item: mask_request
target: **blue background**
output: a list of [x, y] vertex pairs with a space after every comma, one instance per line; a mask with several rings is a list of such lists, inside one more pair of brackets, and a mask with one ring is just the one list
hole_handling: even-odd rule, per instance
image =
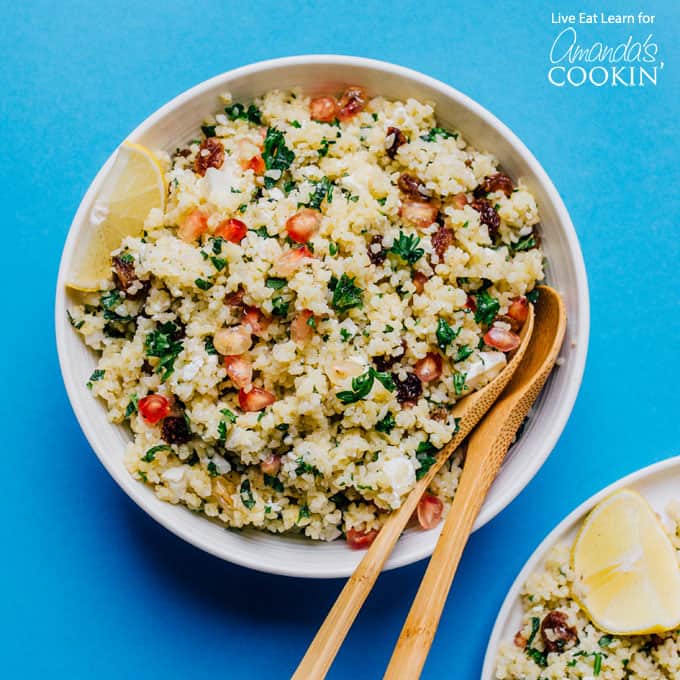
[[[131, 129], [172, 96], [217, 73], [257, 60], [300, 53], [335, 52], [381, 58], [420, 70], [463, 90], [501, 118], [526, 142], [552, 177], [573, 217], [584, 250], [592, 299], [592, 337], [584, 383], [570, 422], [549, 461], [515, 503], [470, 540], [423, 676], [477, 679], [488, 635], [507, 588], [542, 536], [577, 503], [625, 473], [678, 452], [678, 268], [680, 264], [678, 217], [678, 11], [676, 3], [520, 3], [382, 2], [153, 2], [139, 3], [41, 2], [3, 3], [0, 13], [0, 185], [4, 208], [2, 278], [5, 287], [2, 342], [2, 440], [4, 518], [0, 530], [0, 644], [3, 677], [135, 678], [277, 678], [289, 675], [340, 589], [342, 581], [309, 581], [258, 574], [217, 560], [183, 543], [146, 517], [114, 484], [89, 448], [70, 409], [60, 377], [53, 337], [53, 296], [59, 256], [74, 211], [99, 166]], [[665, 63], [657, 88], [554, 88], [546, 80], [549, 47], [558, 29], [550, 24], [550, 12], [586, 9], [656, 13], [653, 31]], [[337, 659], [330, 677], [380, 678], [426, 563], [422, 562], [382, 576]], [[578, 28], [581, 38], [616, 42], [629, 34], [644, 38], [649, 30], [637, 26]]]

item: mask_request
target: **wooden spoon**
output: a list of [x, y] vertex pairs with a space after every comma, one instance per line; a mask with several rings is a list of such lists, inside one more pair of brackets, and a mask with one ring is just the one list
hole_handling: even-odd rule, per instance
[[353, 574], [348, 580], [293, 675], [291, 680], [315, 680], [324, 678], [352, 624], [400, 536], [413, 514], [422, 495], [440, 469], [502, 392], [522, 360], [533, 331], [534, 316], [532, 306], [521, 332], [521, 343], [507, 365], [498, 376], [483, 388], [461, 399], [452, 410], [452, 415], [459, 419], [457, 432], [449, 443], [438, 452], [436, 461], [417, 483], [400, 508], [390, 515]]
[[459, 562], [473, 525], [489, 489], [519, 428], [539, 394], [557, 358], [566, 330], [566, 315], [563, 303], [558, 293], [548, 286], [541, 286], [536, 311], [536, 324], [525, 355], [504, 391], [469, 438], [461, 479], [441, 534], [403, 628], [384, 677], [388, 680], [408, 678], [412, 680], [419, 678], [435, 633]]

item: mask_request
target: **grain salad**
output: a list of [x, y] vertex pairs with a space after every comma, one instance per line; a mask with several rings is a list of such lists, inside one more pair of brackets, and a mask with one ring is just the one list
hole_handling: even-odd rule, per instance
[[[338, 96], [307, 97], [300, 91], [271, 91], [252, 102], [235, 102], [225, 93], [219, 114], [204, 121], [196, 138], [171, 153], [159, 153], [168, 192], [165, 208], [150, 211], [140, 237], [126, 237], [112, 254], [112, 278], [102, 291], [87, 294], [69, 309], [71, 322], [99, 359], [87, 387], [105, 404], [111, 422], [128, 424], [133, 437], [124, 455], [128, 471], [165, 501], [180, 503], [232, 528], [252, 526], [274, 532], [301, 532], [309, 538], [330, 541], [344, 535], [351, 547], [369, 546], [389, 512], [399, 505], [457, 429], [450, 411], [457, 400], [491, 381], [507, 365], [506, 354], [516, 348], [536, 283], [543, 278], [543, 258], [536, 229], [540, 215], [529, 189], [502, 173], [492, 154], [472, 148], [457, 130], [441, 127], [430, 103], [369, 98], [360, 87], [350, 87]], [[454, 495], [463, 460], [460, 451], [443, 467], [419, 506], [418, 517], [424, 529], [436, 525]]]
[[[530, 576], [522, 591], [523, 618], [522, 625], [512, 641], [501, 645], [495, 678], [502, 680], [677, 680], [680, 676], [680, 631], [646, 635], [613, 635], [600, 630], [590, 620], [574, 597], [576, 579], [570, 564], [571, 545], [565, 541], [553, 548], [542, 567]], [[673, 525], [668, 532], [680, 562], [680, 503], [674, 503], [667, 509]]]

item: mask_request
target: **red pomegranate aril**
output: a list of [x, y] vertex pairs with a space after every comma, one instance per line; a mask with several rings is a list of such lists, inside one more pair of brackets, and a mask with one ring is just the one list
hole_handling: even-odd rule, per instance
[[178, 235], [180, 239], [188, 243], [196, 241], [202, 234], [206, 232], [208, 228], [207, 223], [207, 215], [200, 210], [196, 209], [189, 213], [178, 230]]
[[291, 336], [294, 342], [298, 344], [302, 344], [309, 340], [313, 333], [313, 328], [310, 324], [310, 321], [313, 317], [313, 313], [309, 310], [301, 310], [291, 324]]
[[468, 295], [466, 301], [465, 307], [474, 312], [475, 311], [477, 310], [477, 306], [475, 298], [470, 295]]
[[337, 118], [342, 121], [346, 121], [361, 112], [364, 108], [366, 103], [367, 95], [364, 89], [358, 86], [349, 86], [341, 96], [338, 102], [339, 109], [337, 113]]
[[313, 254], [305, 245], [297, 248], [291, 249], [283, 253], [273, 267], [274, 273], [281, 276], [286, 277], [291, 276], [298, 268], [304, 264], [306, 260], [313, 258]]
[[510, 330], [503, 329], [493, 325], [484, 336], [484, 342], [489, 346], [504, 352], [508, 352], [516, 349], [520, 344], [520, 336]]
[[369, 548], [379, 533], [379, 530], [375, 530], [361, 532], [354, 529], [349, 529], [346, 533], [346, 539], [347, 543], [350, 548], [359, 550]]
[[321, 216], [319, 212], [310, 208], [305, 208], [292, 215], [286, 222], [286, 229], [288, 234], [292, 240], [298, 243], [307, 243], [309, 240], [319, 229]]
[[508, 310], [508, 316], [521, 324], [525, 322], [529, 313], [529, 304], [527, 298], [522, 296], [514, 299], [511, 303]]
[[247, 225], [242, 221], [234, 218], [230, 218], [221, 222], [215, 230], [214, 235], [233, 243], [239, 243], [245, 236], [247, 232]]
[[272, 476], [276, 476], [280, 470], [281, 464], [281, 460], [280, 456], [274, 454], [270, 454], [265, 460], [260, 463], [260, 468], [262, 473], [266, 475]]
[[421, 498], [417, 507], [417, 518], [422, 528], [428, 530], [437, 526], [440, 522], [443, 510], [443, 502], [437, 497], [426, 493]]
[[140, 414], [147, 423], [154, 425], [169, 415], [170, 411], [170, 403], [168, 399], [162, 395], [158, 394], [151, 394], [138, 401], [138, 410]]
[[227, 374], [231, 381], [236, 387], [241, 388], [245, 387], [251, 384], [252, 380], [253, 370], [252, 363], [247, 359], [241, 356], [236, 355], [224, 356], [223, 361]]
[[436, 353], [428, 353], [425, 357], [416, 363], [414, 371], [418, 378], [423, 382], [430, 382], [439, 378], [442, 373], [442, 359], [440, 355]]
[[275, 396], [270, 392], [261, 388], [253, 387], [249, 392], [242, 388], [240, 389], [238, 397], [240, 407], [247, 412], [254, 412], [262, 410], [276, 401]]
[[337, 117], [338, 109], [338, 104], [334, 97], [330, 96], [322, 96], [311, 99], [309, 106], [311, 119], [320, 122], [331, 122]]
[[249, 306], [244, 309], [242, 320], [243, 325], [249, 328], [252, 335], [261, 336], [271, 323], [271, 319], [265, 316], [263, 312], [255, 307]]
[[427, 275], [420, 271], [416, 271], [413, 276], [413, 281], [417, 294], [421, 294], [423, 292], [425, 285], [429, 279]]
[[409, 224], [416, 227], [424, 228], [429, 226], [436, 221], [439, 211], [439, 203], [436, 201], [419, 201], [408, 199], [402, 200], [402, 202], [399, 212], [402, 219]]
[[261, 155], [257, 154], [249, 159], [241, 159], [239, 162], [241, 167], [244, 171], [248, 170], [252, 170], [257, 175], [261, 175], [265, 173], [266, 167], [265, 162]]

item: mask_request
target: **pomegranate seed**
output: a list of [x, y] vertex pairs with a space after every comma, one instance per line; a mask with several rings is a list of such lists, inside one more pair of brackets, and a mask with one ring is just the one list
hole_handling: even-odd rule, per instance
[[470, 295], [468, 295], [466, 301], [465, 307], [469, 309], [473, 312], [477, 310], [477, 306], [475, 298]]
[[309, 208], [305, 208], [292, 215], [286, 222], [286, 229], [291, 239], [298, 243], [305, 243], [319, 230], [321, 216], [318, 211]]
[[213, 344], [216, 350], [221, 354], [227, 356], [244, 354], [250, 347], [252, 342], [251, 335], [251, 329], [244, 324], [230, 328], [222, 328], [215, 333], [213, 340]]
[[183, 223], [178, 230], [178, 235], [180, 239], [187, 243], [191, 243], [197, 240], [201, 235], [207, 231], [207, 215], [198, 209], [195, 209], [187, 215]]
[[330, 96], [322, 96], [311, 99], [309, 107], [310, 111], [310, 116], [313, 120], [321, 122], [331, 122], [336, 118], [338, 111], [338, 106], [334, 97]]
[[508, 316], [521, 324], [525, 322], [529, 313], [529, 306], [527, 298], [523, 296], [520, 296], [512, 301], [508, 310]]
[[283, 253], [273, 267], [274, 272], [280, 276], [287, 277], [293, 274], [298, 268], [304, 264], [306, 260], [313, 258], [313, 254], [306, 246], [302, 246], [287, 251]]
[[240, 389], [238, 397], [240, 407], [247, 412], [253, 412], [262, 410], [276, 401], [275, 395], [268, 391], [254, 386], [250, 391], [246, 392], [243, 388]]
[[428, 530], [434, 528], [440, 522], [443, 510], [443, 503], [438, 497], [425, 493], [421, 498], [417, 507], [417, 518], [422, 528]]
[[425, 273], [419, 271], [416, 271], [413, 276], [413, 282], [416, 289], [416, 294], [421, 294], [423, 291], [426, 283], [429, 279]]
[[440, 355], [436, 353], [428, 353], [425, 357], [416, 363], [414, 371], [415, 373], [422, 382], [430, 382], [439, 378], [442, 373], [442, 359]]
[[338, 102], [339, 109], [337, 115], [338, 119], [342, 121], [346, 121], [361, 112], [365, 106], [367, 97], [365, 90], [358, 86], [349, 86], [341, 96]]
[[253, 370], [252, 363], [247, 359], [237, 355], [225, 356], [223, 362], [228, 376], [236, 387], [243, 388], [251, 384], [252, 380]]
[[271, 319], [265, 316], [263, 312], [255, 307], [249, 306], [244, 309], [244, 311], [242, 319], [243, 325], [250, 329], [250, 332], [254, 335], [261, 336], [271, 323]]
[[138, 401], [138, 410], [140, 414], [147, 423], [154, 425], [169, 415], [170, 411], [170, 404], [168, 399], [162, 395], [158, 394], [151, 394]]
[[484, 336], [484, 342], [489, 346], [504, 352], [508, 352], [516, 349], [520, 344], [520, 338], [517, 334], [510, 330], [503, 329], [493, 325]]
[[291, 324], [291, 338], [298, 344], [302, 344], [309, 340], [313, 333], [313, 328], [310, 324], [310, 319], [313, 319], [313, 313], [309, 310], [301, 310]]
[[221, 222], [215, 230], [214, 235], [233, 243], [239, 243], [245, 236], [247, 232], [247, 225], [239, 219], [231, 218]]
[[421, 201], [406, 199], [402, 201], [399, 211], [400, 216], [404, 221], [413, 226], [423, 228], [428, 227], [436, 221], [439, 211], [439, 203], [436, 201]]
[[260, 463], [260, 468], [262, 473], [271, 476], [276, 476], [280, 470], [281, 464], [281, 460], [280, 456], [274, 454], [270, 454], [265, 460]]
[[350, 528], [346, 533], [346, 540], [349, 547], [353, 549], [366, 549], [373, 543], [379, 532], [379, 530], [374, 530], [362, 532]]

